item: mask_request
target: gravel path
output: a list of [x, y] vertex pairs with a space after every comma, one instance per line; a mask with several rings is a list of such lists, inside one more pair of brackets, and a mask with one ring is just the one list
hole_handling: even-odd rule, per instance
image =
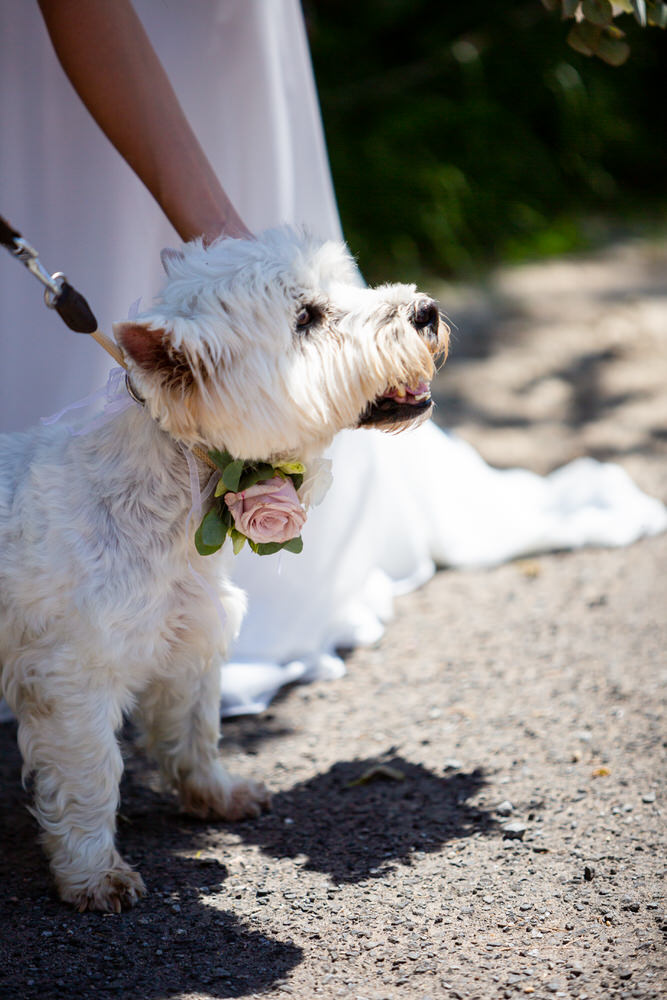
[[[484, 572], [441, 572], [419, 592], [403, 598], [380, 646], [351, 653], [343, 681], [290, 690], [261, 717], [226, 722], [225, 751], [233, 769], [265, 779], [275, 793], [273, 812], [255, 822], [219, 827], [187, 820], [155, 788], [155, 777], [128, 744], [119, 837], [125, 857], [140, 866], [151, 893], [135, 911], [121, 916], [77, 915], [54, 900], [21, 783], [13, 725], [0, 726], [0, 875], [0, 997], [15, 1000], [104, 997], [199, 1000], [228, 997], [471, 998], [657, 998], [665, 996], [664, 802], [665, 742], [664, 712], [667, 536], [622, 549], [547, 555]], [[446, 289], [443, 297], [462, 332], [439, 386], [440, 412], [491, 460], [545, 470], [585, 452], [620, 461], [647, 491], [667, 498], [667, 247], [627, 244], [589, 259], [501, 271], [485, 289]]]

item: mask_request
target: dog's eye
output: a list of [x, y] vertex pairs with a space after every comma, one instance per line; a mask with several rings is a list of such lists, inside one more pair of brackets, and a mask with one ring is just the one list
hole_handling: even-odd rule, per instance
[[303, 306], [298, 312], [296, 318], [296, 325], [297, 329], [303, 329], [311, 324], [316, 316], [311, 306]]

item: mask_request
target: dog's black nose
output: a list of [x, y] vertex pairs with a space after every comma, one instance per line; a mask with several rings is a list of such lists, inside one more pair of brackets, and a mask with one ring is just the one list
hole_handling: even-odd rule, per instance
[[421, 331], [427, 328], [436, 329], [439, 321], [439, 311], [436, 302], [431, 299], [423, 299], [415, 305], [411, 321], [415, 328], [419, 331]]

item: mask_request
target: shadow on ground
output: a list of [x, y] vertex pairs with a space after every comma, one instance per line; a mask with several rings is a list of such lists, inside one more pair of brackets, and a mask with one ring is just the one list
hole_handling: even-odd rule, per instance
[[200, 860], [195, 856], [210, 828], [194, 824], [178, 814], [174, 802], [159, 795], [134, 779], [132, 763], [123, 787], [118, 839], [122, 854], [142, 871], [149, 893], [134, 911], [120, 915], [78, 914], [55, 898], [38, 838], [37, 824], [27, 810], [29, 799], [20, 786], [20, 762], [13, 725], [1, 725], [0, 730], [0, 795], [4, 804], [0, 814], [0, 877], [3, 889], [0, 899], [0, 997], [9, 1000], [54, 1000], [58, 998], [121, 997], [125, 1000], [162, 1000], [200, 991], [215, 998], [238, 997], [264, 991], [283, 979], [302, 959], [302, 950], [287, 940], [278, 940], [245, 926], [234, 914], [207, 904], [208, 895], [220, 891], [228, 872], [210, 849], [210, 836], [206, 838], [206, 857]]
[[[0, 997], [20, 1000], [120, 996], [125, 1000], [154, 1000], [201, 992], [216, 998], [237, 997], [269, 990], [303, 960], [301, 948], [250, 928], [231, 912], [218, 908], [228, 875], [220, 852], [221, 828], [190, 820], [178, 814], [174, 801], [156, 793], [145, 782], [145, 765], [132, 753], [123, 785], [118, 837], [120, 850], [143, 874], [150, 893], [135, 910], [121, 915], [77, 914], [54, 898], [34, 819], [26, 809], [30, 799], [20, 786], [20, 759], [15, 743], [15, 725], [0, 725], [0, 791], [3, 801], [0, 824], [2, 894], [0, 898]], [[440, 777], [420, 766], [388, 755], [377, 773], [378, 759], [338, 763], [327, 772], [276, 796], [273, 811], [256, 821], [233, 826], [234, 834], [273, 858], [294, 858], [302, 869], [327, 873], [333, 881], [353, 883], [376, 877], [397, 864], [413, 864], [416, 852], [437, 851], [447, 842], [493, 826], [491, 816], [468, 806], [466, 800], [485, 783], [481, 772]], [[217, 895], [215, 905], [209, 905], [208, 896]]]
[[304, 868], [328, 874], [334, 882], [353, 883], [381, 876], [399, 864], [412, 864], [416, 852], [430, 853], [440, 850], [444, 843], [494, 828], [495, 824], [491, 814], [468, 805], [466, 801], [486, 783], [481, 770], [442, 777], [402, 758], [386, 756], [380, 761], [376, 758], [337, 763], [329, 771], [274, 797], [272, 812], [256, 823], [244, 825], [237, 830], [244, 841], [258, 845], [264, 853], [272, 857], [305, 858]]

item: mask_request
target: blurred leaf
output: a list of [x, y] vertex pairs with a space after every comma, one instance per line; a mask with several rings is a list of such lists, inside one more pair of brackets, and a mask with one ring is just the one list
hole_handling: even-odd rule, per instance
[[303, 549], [303, 539], [299, 536], [284, 543], [283, 542], [283, 546], [286, 550], [296, 554], [299, 554]]
[[[372, 283], [389, 280], [423, 281], [426, 275], [460, 274], [508, 256], [515, 260], [584, 248], [594, 232], [587, 220], [643, 212], [657, 220], [664, 217], [662, 203], [667, 165], [663, 100], [646, 101], [646, 94], [664, 94], [667, 38], [656, 29], [640, 29], [629, 0], [625, 0], [629, 13], [617, 15], [616, 22], [626, 26], [632, 58], [619, 74], [600, 58], [584, 58], [598, 50], [597, 35], [577, 36], [581, 54], [564, 43], [573, 21], [561, 32], [557, 17], [534, 0], [527, 5], [484, 0], [474, 5], [434, 4], [432, 0], [375, 0], [368, 6], [353, 0], [304, 0], [335, 185], [345, 233], [366, 278]], [[604, 55], [617, 61], [626, 51], [613, 46]], [[646, 0], [647, 20], [659, 8]], [[573, 15], [581, 6], [572, 2], [567, 9]], [[603, 32], [588, 21], [588, 31]]]
[[613, 19], [613, 11], [611, 3], [607, 0], [583, 0], [581, 9], [584, 16], [588, 21], [595, 25], [604, 27], [612, 23]]
[[405, 774], [400, 770], [389, 765], [379, 764], [371, 767], [364, 772], [360, 777], [349, 782], [346, 787], [350, 788], [353, 787], [362, 786], [379, 779], [390, 780], [401, 782], [405, 780]]
[[648, 21], [650, 25], [659, 27], [663, 29], [667, 28], [667, 4], [662, 2], [657, 2], [649, 5], [647, 13]]
[[570, 19], [574, 16], [580, 4], [580, 0], [562, 0], [562, 13], [563, 19]]
[[640, 26], [645, 27], [647, 23], [647, 13], [645, 0], [631, 0], [635, 17]]
[[601, 28], [595, 26], [587, 22], [579, 22], [572, 27], [567, 37], [568, 44], [576, 51], [584, 55], [589, 56], [594, 55], [597, 51], [602, 31]]
[[600, 39], [596, 53], [603, 61], [612, 66], [619, 66], [626, 62], [630, 54], [630, 46], [623, 39], [607, 34], [603, 34]]

